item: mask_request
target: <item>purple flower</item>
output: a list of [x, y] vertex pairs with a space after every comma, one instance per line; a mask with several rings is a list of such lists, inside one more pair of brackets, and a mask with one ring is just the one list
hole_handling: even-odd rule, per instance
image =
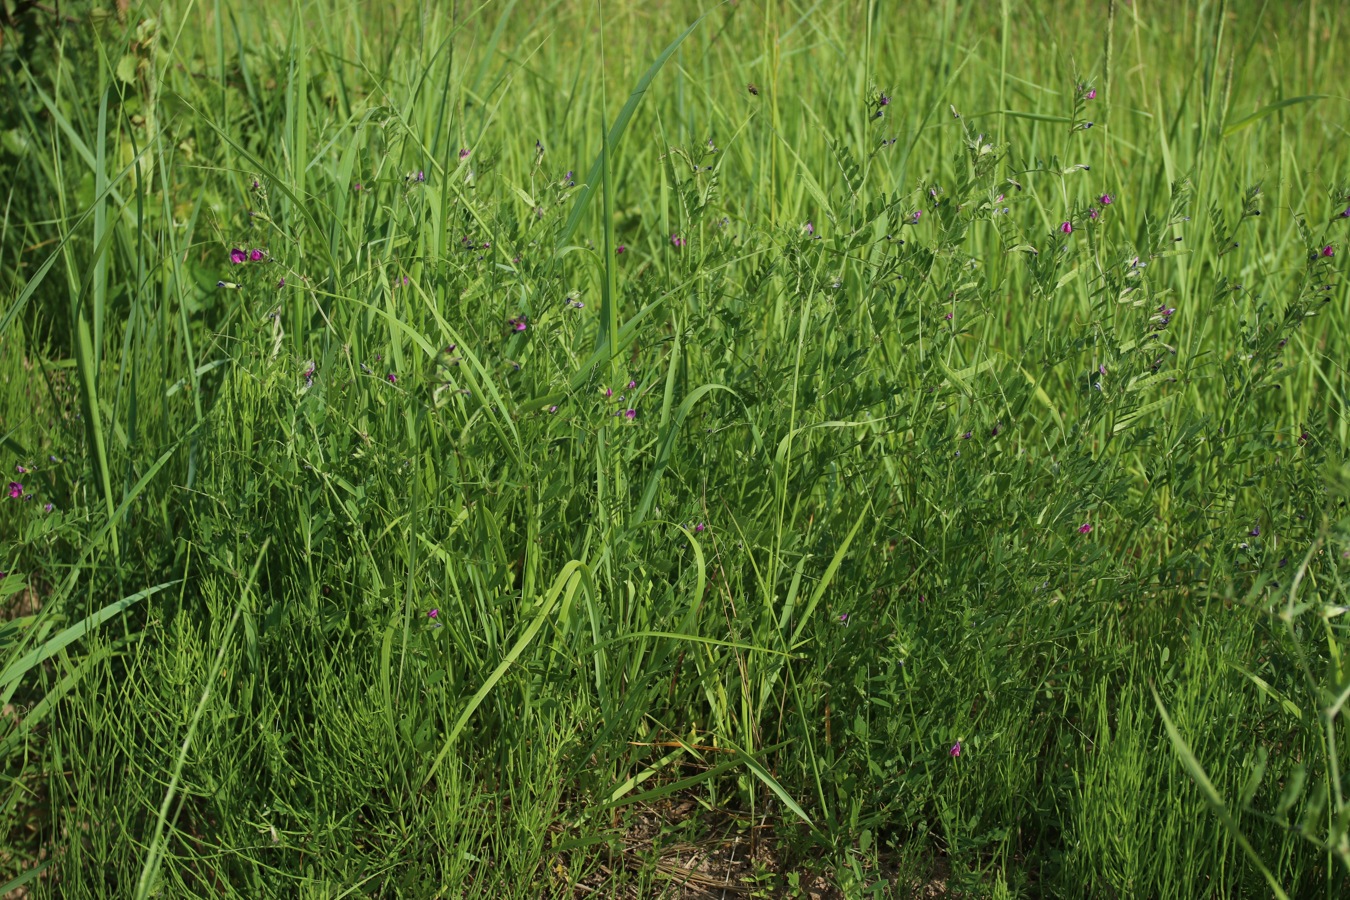
[[354, 192], [361, 192], [363, 188], [362, 189], [362, 184], [358, 182], [354, 186]]
[[553, 405], [549, 407], [548, 412], [551, 414], [556, 413], [556, 412], [558, 408], [556, 405]]
[[1350, 218], [1350, 206], [1340, 214], [1340, 218]]
[[1253, 537], [1257, 537], [1261, 534], [1260, 530], [1259, 525], [1254, 525], [1248, 532], [1249, 536]]
[[701, 522], [695, 525], [694, 530], [697, 533], [703, 533], [706, 529], [706, 525]]
[[48, 513], [52, 512], [54, 507], [52, 503], [49, 502], [44, 505], [44, 511]]
[[959, 757], [962, 751], [961, 741], [959, 740], [954, 743], [949, 752], [949, 755], [954, 758]]
[[637, 382], [634, 380], [630, 380], [627, 385], [627, 389], [632, 390], [637, 387]]
[[844, 624], [847, 624], [849, 617], [849, 613], [841, 613], [838, 617], [838, 621]]
[[1114, 202], [1114, 198], [1109, 193], [1105, 193], [1098, 198], [1098, 202], [1103, 206], [1109, 206]]
[[564, 178], [565, 182], [565, 186], [569, 187], [574, 186], [574, 172], [569, 169]]
[[247, 261], [247, 254], [243, 249], [237, 248], [232, 248], [229, 253], [229, 259], [234, 264], [241, 264]]
[[1096, 93], [1095, 89], [1089, 89], [1085, 94], [1085, 99], [1090, 100], [1096, 100]]
[[281, 289], [285, 287], [286, 282], [284, 277], [281, 277], [278, 281], [276, 285], [277, 289]]
[[972, 437], [972, 431], [967, 431], [961, 436], [963, 440], [970, 440]]
[[803, 230], [809, 235], [814, 235], [814, 227], [812, 222], [808, 221], [803, 225]]
[[891, 102], [891, 98], [883, 92], [880, 96], [879, 105], [882, 107], [888, 106]]
[[249, 251], [249, 260], [253, 262], [258, 262], [264, 260], [265, 253], [263, 250], [255, 248]]
[[427, 617], [431, 619], [437, 619], [439, 612], [438, 608], [431, 608], [427, 613]]
[[391, 372], [387, 374], [386, 379], [392, 384], [397, 384], [397, 375]]
[[19, 474], [27, 474], [30, 470], [22, 464], [16, 464], [16, 472]]
[[307, 362], [306, 367], [302, 373], [302, 376], [305, 380], [307, 387], [312, 385], [316, 369], [315, 364], [312, 360]]
[[629, 408], [624, 413], [625, 417], [629, 420], [635, 420], [637, 414], [635, 409]]
[[609, 398], [613, 396], [613, 390], [607, 387], [604, 392], [605, 398]]
[[1067, 235], [1073, 233], [1073, 227], [1070, 221], [1066, 221], [1061, 224], [1059, 228], [1060, 232]]
[[1322, 249], [1321, 254], [1322, 257], [1327, 258], [1334, 256], [1334, 247], [1331, 245], [1327, 245]]
[[1098, 367], [1099, 374], [1103, 375], [1107, 375], [1107, 367], [1103, 364]]
[[913, 223], [918, 223], [920, 220], [922, 215], [921, 211], [915, 210], [911, 215], [911, 219]]
[[1089, 218], [1095, 221], [1098, 217], [1099, 214], [1097, 208], [1089, 209]]
[[255, 178], [252, 182], [252, 190], [257, 191], [260, 187], [260, 182]]
[[510, 319], [509, 323], [517, 333], [527, 331], [528, 323], [528, 317], [523, 314], [521, 316]]
[[954, 320], [953, 319], [953, 313], [949, 312], [945, 314], [945, 320], [950, 321]]
[[9, 496], [13, 499], [18, 499], [23, 495], [24, 487], [21, 483], [11, 481], [9, 484]]
[[1093, 530], [1093, 526], [1089, 523], [1084, 523], [1078, 527], [1078, 532], [1081, 534], [1089, 534]]
[[462, 148], [459, 152], [459, 159], [464, 160], [469, 158], [471, 151], [467, 148]]
[[675, 248], [682, 248], [688, 242], [677, 234], [671, 234], [671, 242]]
[[623, 254], [626, 250], [626, 246], [622, 244], [617, 246], [615, 251], [616, 255]]

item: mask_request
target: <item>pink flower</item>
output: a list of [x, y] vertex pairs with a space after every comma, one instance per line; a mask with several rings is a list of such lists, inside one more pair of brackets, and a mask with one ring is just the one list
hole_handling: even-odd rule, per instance
[[1322, 257], [1327, 258], [1334, 256], [1334, 249], [1332, 245], [1327, 245], [1322, 249], [1321, 254]]
[[397, 384], [397, 375], [391, 372], [387, 374], [386, 379], [392, 384]]
[[459, 159], [463, 160], [469, 158], [471, 151], [467, 148], [462, 148], [459, 152]]
[[249, 251], [248, 257], [250, 261], [256, 262], [263, 261], [265, 254], [263, 250], [255, 248]]
[[637, 384], [635, 380], [630, 380], [627, 385], [628, 390], [632, 390], [636, 388]]
[[234, 264], [241, 264], [247, 261], [247, 254], [243, 249], [237, 248], [230, 249], [229, 255], [230, 261]]
[[1064, 221], [1058, 229], [1064, 234], [1071, 234], [1073, 231], [1073, 227], [1070, 221]]
[[1096, 96], [1096, 92], [1095, 89], [1090, 89], [1084, 95], [1087, 100], [1095, 100]]
[[1099, 203], [1103, 206], [1107, 206], [1113, 204], [1114, 198], [1109, 193], [1105, 193], [1098, 198]]
[[1095, 221], [1098, 217], [1098, 210], [1094, 208], [1089, 211], [1089, 218]]
[[1089, 534], [1093, 530], [1093, 526], [1089, 523], [1083, 523], [1078, 529], [1079, 534]]
[[11, 481], [9, 484], [9, 496], [13, 499], [18, 499], [23, 495], [24, 487], [21, 483]]
[[629, 408], [624, 412], [625, 417], [629, 420], [634, 420], [637, 414], [635, 409]]
[[626, 250], [626, 245], [621, 244], [616, 247], [616, 255], [623, 254]]
[[683, 247], [687, 243], [686, 240], [681, 237], [677, 234], [671, 234], [671, 241], [674, 247], [679, 248]]
[[439, 611], [437, 608], [431, 608], [427, 613], [428, 618], [432, 619], [436, 619], [438, 617]]
[[959, 757], [962, 751], [961, 741], [959, 740], [954, 743], [949, 752], [949, 755], [954, 758]]

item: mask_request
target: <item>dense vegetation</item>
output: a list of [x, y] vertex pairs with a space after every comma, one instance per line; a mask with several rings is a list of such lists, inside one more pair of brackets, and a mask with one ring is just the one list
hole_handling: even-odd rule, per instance
[[38, 6], [7, 1], [0, 45], [0, 436], [13, 483], [0, 501], [3, 883], [37, 897], [295, 897], [786, 896], [1337, 897], [1348, 889], [1346, 581], [1350, 574], [1346, 256], [1350, 254], [1345, 18], [1329, 3], [803, 3], [233, 2]]

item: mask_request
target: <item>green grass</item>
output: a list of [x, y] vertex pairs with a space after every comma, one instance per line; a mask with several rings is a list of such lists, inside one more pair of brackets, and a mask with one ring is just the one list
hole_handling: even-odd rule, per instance
[[[910, 896], [920, 884], [971, 897], [1341, 897], [1350, 885], [1345, 607], [1350, 574], [1347, 243], [1350, 197], [1344, 17], [1332, 3], [598, 3], [239, 2], [106, 10], [79, 3], [22, 12], [0, 42], [0, 437], [21, 497], [0, 496], [0, 690], [3, 694], [0, 889], [54, 897], [171, 897]], [[231, 263], [231, 249], [262, 249], [263, 261]]]

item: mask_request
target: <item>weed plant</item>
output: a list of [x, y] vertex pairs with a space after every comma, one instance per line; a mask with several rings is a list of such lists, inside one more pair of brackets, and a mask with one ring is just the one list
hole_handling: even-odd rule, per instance
[[0, 894], [76, 897], [912, 896], [926, 889], [973, 897], [1342, 897], [1347, 888], [1347, 495], [1350, 186], [1344, 16], [1335, 4], [1230, 2], [596, 3], [181, 0], [161, 5], [7, 4], [1, 29], [0, 434], [13, 481], [0, 503], [3, 575]]

